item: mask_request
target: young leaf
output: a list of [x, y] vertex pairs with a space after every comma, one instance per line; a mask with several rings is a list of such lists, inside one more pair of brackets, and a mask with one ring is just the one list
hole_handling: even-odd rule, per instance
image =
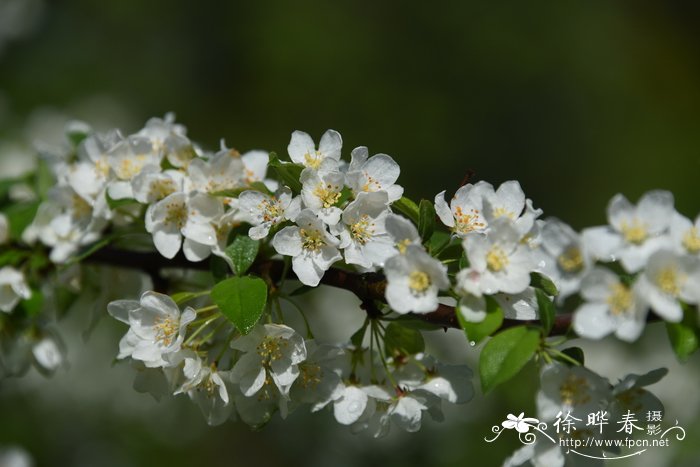
[[429, 240], [433, 234], [435, 226], [435, 221], [436, 213], [432, 202], [424, 199], [420, 201], [419, 208], [419, 218], [418, 229], [420, 237], [422, 238], [424, 242]]
[[415, 202], [406, 197], [403, 197], [398, 200], [392, 204], [392, 207], [407, 216], [414, 224], [419, 225], [419, 209]]
[[267, 286], [262, 279], [250, 276], [234, 277], [219, 282], [211, 291], [211, 298], [221, 311], [239, 330], [243, 334], [248, 334], [259, 320], [265, 308], [267, 301]]
[[476, 323], [467, 321], [457, 309], [456, 312], [457, 318], [469, 341], [477, 344], [500, 328], [503, 322], [504, 316], [502, 309], [498, 303], [491, 297], [486, 297], [487, 309], [487, 314], [483, 321]]
[[442, 231], [438, 230], [433, 232], [433, 234], [429, 240], [427, 245], [429, 252], [432, 256], [436, 256], [445, 248], [450, 244], [451, 236], [449, 233]]
[[531, 280], [531, 286], [536, 288], [541, 289], [549, 296], [554, 296], [558, 295], [558, 291], [556, 287], [552, 281], [546, 276], [536, 272], [530, 274]]
[[388, 357], [406, 355], [412, 355], [423, 352], [425, 345], [422, 334], [417, 330], [408, 328], [392, 322], [387, 326], [385, 336], [385, 352]]
[[287, 185], [295, 194], [300, 192], [302, 186], [300, 180], [300, 175], [303, 168], [301, 165], [290, 163], [284, 163], [277, 157], [276, 153], [271, 152], [269, 156], [269, 165], [283, 184]]
[[251, 239], [248, 235], [238, 235], [226, 249], [227, 256], [232, 260], [234, 272], [237, 276], [241, 276], [245, 274], [254, 261], [258, 253], [259, 247], [259, 241]]
[[33, 220], [36, 214], [39, 205], [39, 201], [33, 201], [31, 202], [12, 204], [3, 212], [7, 217], [9, 225], [9, 230], [10, 238], [15, 239], [19, 239], [26, 228]]
[[685, 305], [683, 320], [677, 323], [666, 322], [667, 333], [672, 347], [677, 356], [680, 361], [685, 361], [689, 358], [691, 354], [697, 350], [699, 345], [698, 326], [696, 312]]
[[555, 306], [546, 293], [541, 289], [535, 287], [535, 292], [536, 296], [540, 320], [541, 321], [545, 336], [549, 334], [554, 324], [556, 311]]
[[517, 374], [536, 352], [540, 344], [540, 331], [523, 326], [518, 326], [503, 331], [494, 336], [485, 346], [481, 352], [479, 366], [480, 377], [483, 391], [487, 393], [497, 386], [507, 381]]

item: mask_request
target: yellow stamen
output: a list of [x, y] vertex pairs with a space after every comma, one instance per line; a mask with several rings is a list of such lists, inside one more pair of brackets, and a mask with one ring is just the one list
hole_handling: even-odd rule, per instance
[[610, 287], [611, 292], [606, 301], [607, 301], [611, 311], [614, 315], [619, 315], [628, 311], [633, 306], [633, 295], [631, 289], [620, 283], [616, 283]]
[[696, 227], [692, 227], [687, 230], [683, 237], [682, 242], [683, 246], [689, 253], [694, 254], [700, 252], [700, 235], [698, 235], [698, 230]]
[[509, 265], [509, 259], [504, 250], [498, 245], [494, 245], [491, 249], [486, 256], [486, 261], [488, 269], [494, 272], [500, 272]]
[[621, 229], [623, 236], [627, 242], [632, 244], [639, 245], [643, 243], [648, 237], [648, 233], [646, 225], [642, 223], [639, 220], [635, 219], [630, 223], [623, 221], [621, 225]]
[[557, 262], [560, 267], [566, 272], [571, 273], [576, 273], [581, 271], [584, 265], [583, 257], [580, 249], [576, 246], [570, 246], [557, 258]]
[[589, 388], [588, 384], [585, 378], [576, 376], [570, 373], [560, 387], [560, 397], [563, 404], [573, 406], [584, 404], [590, 401], [590, 396], [587, 391]]
[[409, 287], [411, 291], [417, 294], [421, 294], [426, 292], [431, 285], [431, 281], [429, 276], [425, 272], [416, 270], [412, 272], [409, 276]]
[[300, 229], [300, 234], [302, 238], [302, 247], [306, 250], [310, 251], [315, 252], [319, 251], [326, 243], [321, 232], [316, 229]]
[[341, 195], [340, 188], [329, 183], [327, 184], [319, 183], [312, 193], [321, 200], [324, 208], [328, 208], [334, 205], [339, 199]]

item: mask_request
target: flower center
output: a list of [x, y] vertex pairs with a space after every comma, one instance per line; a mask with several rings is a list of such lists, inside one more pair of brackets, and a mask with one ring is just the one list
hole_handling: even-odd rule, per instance
[[264, 222], [273, 222], [282, 215], [284, 211], [279, 202], [275, 197], [272, 197], [268, 200], [263, 200], [258, 207], [262, 210], [262, 216]]
[[407, 248], [411, 243], [410, 239], [407, 238], [400, 241], [396, 244], [396, 248], [397, 248], [400, 254], [404, 254]]
[[338, 186], [335, 186], [329, 183], [325, 184], [320, 182], [314, 190], [313, 193], [322, 203], [324, 208], [328, 208], [334, 205], [339, 199], [341, 195], [340, 191]]
[[122, 180], [130, 180], [141, 171], [147, 160], [147, 156], [143, 154], [130, 157], [123, 158], [119, 163], [115, 171], [118, 178]]
[[274, 337], [266, 336], [256, 348], [258, 355], [262, 358], [264, 367], [273, 362], [282, 358], [284, 348], [288, 346], [288, 342], [280, 337]]
[[185, 203], [179, 202], [169, 202], [166, 206], [167, 213], [164, 222], [166, 223], [173, 224], [177, 226], [177, 228], [182, 229], [186, 223], [188, 215], [187, 208]]
[[503, 207], [498, 207], [493, 210], [493, 214], [494, 218], [506, 217], [512, 220], [515, 218], [515, 213], [512, 212]]
[[319, 169], [318, 168], [323, 160], [323, 154], [316, 150], [314, 154], [306, 153], [304, 156], [305, 166], [315, 169]]
[[170, 179], [162, 179], [153, 181], [150, 186], [149, 195], [155, 199], [160, 200], [175, 192], [175, 187], [174, 182]]
[[170, 316], [166, 316], [168, 317], [161, 318], [157, 320], [154, 326], [156, 330], [156, 342], [162, 343], [163, 345], [168, 346], [172, 344], [174, 338], [178, 331], [178, 322]]
[[369, 215], [363, 215], [359, 221], [355, 223], [350, 226], [351, 235], [356, 241], [362, 245], [365, 245], [372, 237], [375, 229], [374, 228], [375, 224], [370, 221]]
[[696, 227], [692, 227], [687, 230], [682, 239], [682, 243], [685, 249], [690, 253], [695, 254], [700, 252], [700, 237], [698, 234], [698, 230]]
[[322, 372], [320, 366], [316, 364], [306, 363], [299, 366], [300, 370], [300, 382], [301, 386], [305, 389], [315, 389], [321, 381]]
[[590, 396], [587, 392], [588, 386], [586, 379], [582, 377], [578, 377], [572, 374], [569, 374], [560, 387], [560, 397], [563, 404], [573, 406], [584, 404], [590, 401]]
[[89, 203], [80, 196], [75, 193], [72, 197], [72, 202], [73, 218], [79, 219], [85, 217], [91, 216], [92, 212], [92, 209]]
[[367, 192], [373, 192], [378, 191], [382, 189], [380, 182], [375, 178], [371, 176], [365, 171], [364, 174], [366, 181], [362, 187], [362, 191]]
[[455, 220], [455, 225], [454, 230], [460, 233], [466, 233], [485, 228], [486, 225], [480, 218], [479, 210], [474, 209], [470, 209], [469, 213], [465, 213], [462, 207], [457, 207], [454, 214]]
[[430, 286], [431, 282], [430, 277], [425, 272], [421, 271], [413, 271], [409, 276], [409, 287], [413, 293], [417, 294], [421, 294], [425, 293]]
[[557, 259], [557, 262], [561, 269], [568, 273], [576, 273], [581, 271], [584, 265], [583, 257], [580, 249], [576, 246], [572, 245], [565, 250]]
[[671, 265], [660, 270], [656, 275], [655, 280], [658, 287], [665, 293], [674, 297], [679, 295], [682, 284], [684, 278], [679, 274], [676, 268]]
[[630, 289], [621, 283], [616, 283], [610, 287], [611, 294], [606, 298], [611, 311], [615, 315], [619, 315], [624, 313], [632, 307], [633, 303], [633, 295]]
[[499, 272], [507, 267], [509, 263], [509, 259], [504, 250], [498, 245], [494, 245], [491, 249], [486, 256], [486, 261], [488, 269], [494, 272]]
[[321, 232], [316, 229], [308, 229], [300, 229], [300, 234], [302, 238], [302, 246], [304, 250], [315, 252], [319, 251], [326, 243]]
[[623, 221], [621, 225], [621, 231], [625, 240], [629, 243], [633, 244], [638, 245], [642, 244], [648, 237], [648, 232], [646, 226], [642, 223], [635, 218], [630, 224], [625, 221]]

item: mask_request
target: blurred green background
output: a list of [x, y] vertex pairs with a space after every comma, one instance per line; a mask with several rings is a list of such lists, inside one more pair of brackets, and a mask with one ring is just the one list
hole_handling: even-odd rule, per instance
[[[344, 155], [359, 144], [393, 156], [402, 167], [400, 182], [412, 198], [431, 198], [441, 190], [455, 191], [468, 173], [495, 184], [517, 178], [536, 206], [578, 228], [605, 222], [605, 205], [617, 191], [635, 200], [647, 189], [662, 188], [674, 191], [679, 210], [690, 217], [699, 213], [697, 178], [700, 171], [700, 6], [695, 2], [376, 2], [362, 1], [175, 2], [163, 0], [65, 1], [0, 0], [0, 4], [29, 3], [26, 32], [11, 34], [8, 10], [0, 8], [0, 136], [6, 141], [37, 137], [37, 115], [66, 115], [137, 130], [146, 119], [173, 110], [189, 130], [189, 137], [209, 148], [217, 148], [221, 137], [238, 149], [264, 148], [285, 155], [290, 132], [299, 128], [318, 138], [327, 127], [339, 130], [345, 139]], [[101, 389], [108, 397], [90, 401], [36, 396], [13, 383], [0, 382], [0, 442], [24, 445], [41, 465], [119, 465], [405, 465], [496, 465], [519, 443], [512, 439], [488, 446], [482, 439], [508, 412], [533, 411], [534, 372], [490, 400], [489, 408], [461, 407], [448, 424], [430, 426], [419, 435], [398, 435], [380, 442], [350, 435], [325, 415], [294, 414], [291, 421], [274, 423], [260, 433], [234, 423], [208, 430], [192, 405], [182, 399], [153, 410], [147, 396], [139, 396], [139, 410], [154, 417], [137, 416], [104, 404], [115, 392], [132, 394], [130, 372], [114, 369], [123, 378]], [[121, 330], [109, 326], [105, 326], [105, 361], [109, 366]], [[51, 392], [52, 380], [36, 380], [35, 391]], [[92, 352], [94, 339], [76, 351]], [[652, 340], [646, 347], [665, 345], [662, 340]]]

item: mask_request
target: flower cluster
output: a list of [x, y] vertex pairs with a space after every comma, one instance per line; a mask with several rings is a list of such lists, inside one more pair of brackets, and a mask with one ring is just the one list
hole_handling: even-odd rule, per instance
[[232, 332], [233, 338], [213, 345], [220, 348], [218, 360], [211, 359], [193, 333], [186, 337], [188, 325], [218, 321], [220, 317], [212, 316], [205, 310], [199, 313], [207, 316], [198, 319], [198, 313], [189, 306], [183, 312], [169, 296], [148, 291], [138, 301], [126, 300], [112, 301], [107, 310], [115, 318], [131, 326], [119, 345], [118, 359], [130, 358], [139, 370], [134, 387], [157, 396], [185, 393], [199, 405], [208, 423], [214, 425], [236, 417], [253, 426], [264, 425], [276, 411], [283, 417], [301, 405], [309, 405], [313, 412], [331, 406], [336, 420], [356, 431], [368, 430], [376, 437], [387, 434], [392, 424], [409, 431], [419, 430], [424, 413], [441, 419], [441, 402], [466, 403], [473, 395], [470, 370], [465, 366], [448, 366], [420, 353], [405, 359], [388, 360], [391, 369], [383, 383], [363, 384], [353, 360], [364, 355], [369, 359], [382, 358], [366, 348], [323, 344], [304, 338], [292, 328], [283, 324], [258, 324], [247, 336]]
[[[641, 429], [638, 425], [627, 431], [621, 420], [627, 419], [632, 423], [641, 423], [649, 418], [647, 414], [657, 414], [659, 420], [663, 419], [664, 407], [660, 400], [645, 387], [656, 383], [666, 375], [667, 369], [658, 369], [643, 375], [630, 374], [614, 385], [605, 378], [584, 367], [571, 367], [555, 363], [543, 367], [540, 374], [541, 387], [537, 394], [538, 421], [547, 424], [547, 432], [535, 436], [535, 441], [521, 448], [505, 461], [504, 467], [536, 466], [562, 467], [570, 464], [572, 458], [566, 456], [568, 448], [559, 442], [560, 439], [571, 438], [581, 440], [588, 438], [603, 440], [622, 439], [625, 435]], [[604, 450], [618, 454], [620, 448], [610, 444], [587, 443], [581, 447], [576, 460], [588, 465], [603, 465]]]
[[[36, 361], [44, 368], [56, 368], [63, 358], [54, 339], [37, 325], [41, 311], [57, 300], [59, 287], [77, 294], [90, 280], [77, 264], [108, 244], [124, 255], [136, 251], [189, 266], [210, 259], [210, 274], [196, 279], [148, 264], [153, 283], [132, 288], [131, 297], [146, 290], [137, 301], [102, 297], [112, 317], [130, 326], [119, 346], [118, 359], [129, 359], [137, 370], [136, 389], [157, 395], [186, 394], [199, 405], [211, 425], [235, 416], [257, 427], [279, 411], [282, 417], [303, 404], [316, 411], [329, 407], [339, 423], [382, 437], [392, 424], [411, 432], [418, 429], [425, 414], [440, 419], [442, 402], [465, 403], [473, 394], [470, 369], [445, 365], [426, 355], [421, 332], [404, 324], [416, 320], [431, 321], [431, 313], [443, 308], [455, 313], [468, 336], [497, 332], [485, 318], [496, 310], [499, 319], [550, 321], [536, 333], [531, 355], [566, 357], [547, 341], [555, 306], [573, 305], [572, 326], [577, 335], [595, 340], [612, 333], [629, 342], [640, 336], [652, 310], [658, 319], [679, 324], [700, 301], [700, 217], [693, 222], [675, 211], [670, 192], [650, 191], [635, 206], [619, 194], [608, 205], [608, 225], [576, 231], [558, 219], [544, 219], [516, 180], [495, 187], [485, 181], [463, 184], [448, 201], [445, 191], [418, 204], [403, 196], [399, 165], [388, 154], [371, 155], [366, 147], [354, 148], [345, 162], [341, 134], [328, 129], [317, 145], [308, 133], [293, 131], [287, 150], [291, 162], [282, 162], [274, 154], [256, 150], [241, 154], [222, 143], [219, 151], [207, 151], [189, 139], [185, 128], [169, 116], [149, 120], [141, 130], [126, 136], [118, 130], [98, 134], [82, 123], [68, 126], [70, 147], [44, 156], [43, 167], [56, 183], [46, 187], [36, 175], [36, 204], [29, 218], [0, 214], [0, 244], [10, 245], [0, 261], [0, 331], [19, 336], [40, 336], [32, 342]], [[352, 274], [368, 319], [348, 342], [316, 342], [303, 309], [306, 337], [287, 324], [279, 300], [293, 302], [293, 295], [332, 280], [328, 274]], [[290, 269], [303, 286], [290, 293], [285, 283]], [[600, 382], [601, 392], [590, 399], [611, 401], [610, 384]], [[563, 373], [562, 366], [543, 372], [543, 395], [551, 374]], [[60, 265], [51, 283], [42, 282], [51, 265]], [[214, 293], [223, 282], [241, 279], [223, 293]]]

